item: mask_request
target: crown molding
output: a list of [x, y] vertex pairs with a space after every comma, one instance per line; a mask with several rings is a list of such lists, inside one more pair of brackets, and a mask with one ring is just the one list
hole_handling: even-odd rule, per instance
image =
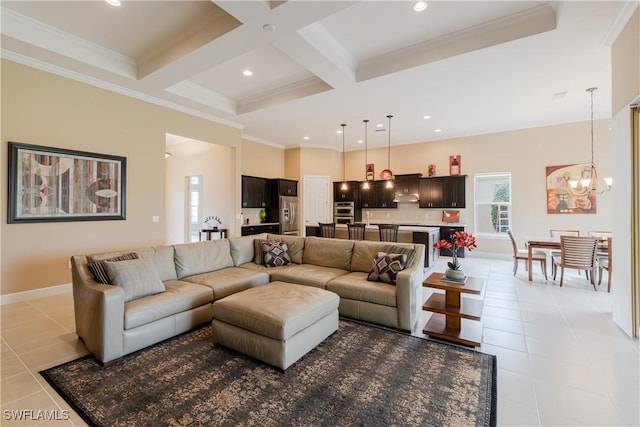
[[137, 65], [134, 60], [126, 56], [87, 41], [28, 17], [15, 12], [2, 6], [0, 10], [2, 17], [2, 34], [20, 41], [90, 65], [98, 68], [133, 80], [137, 80]]
[[606, 47], [611, 47], [618, 37], [634, 13], [636, 9], [640, 6], [640, 0], [628, 0], [619, 14], [614, 23], [608, 32], [605, 36], [603, 42]]
[[50, 64], [36, 59], [12, 52], [5, 49], [0, 49], [0, 58], [6, 59], [17, 63], [47, 72], [76, 81], [123, 95], [149, 103], [187, 114], [237, 129], [243, 129], [244, 125], [190, 108], [156, 97], [98, 79], [55, 65]]
[[172, 86], [166, 89], [166, 91], [221, 111], [235, 115], [237, 114], [237, 105], [235, 101], [218, 93], [196, 84], [189, 81], [183, 81]]

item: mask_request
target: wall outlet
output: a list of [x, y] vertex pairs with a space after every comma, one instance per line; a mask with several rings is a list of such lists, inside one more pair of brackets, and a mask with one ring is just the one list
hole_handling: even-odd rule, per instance
[[154, 215], [153, 217], [152, 215], [152, 222], [157, 223], [160, 221], [160, 217], [158, 215]]

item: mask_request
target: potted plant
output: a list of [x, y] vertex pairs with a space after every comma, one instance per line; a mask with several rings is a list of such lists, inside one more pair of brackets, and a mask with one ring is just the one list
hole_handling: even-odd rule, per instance
[[458, 259], [457, 248], [466, 248], [471, 251], [477, 247], [476, 239], [472, 234], [459, 231], [454, 233], [452, 242], [443, 239], [434, 244], [434, 249], [446, 248], [450, 250], [452, 254], [452, 261], [447, 263], [448, 267], [445, 273], [446, 277], [453, 280], [464, 281], [465, 276]]

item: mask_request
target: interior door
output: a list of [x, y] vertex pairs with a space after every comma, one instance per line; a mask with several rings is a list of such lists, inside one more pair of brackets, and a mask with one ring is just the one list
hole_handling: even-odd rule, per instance
[[330, 205], [331, 191], [330, 181], [328, 176], [303, 176], [303, 212], [305, 225], [316, 225], [320, 223], [332, 222]]

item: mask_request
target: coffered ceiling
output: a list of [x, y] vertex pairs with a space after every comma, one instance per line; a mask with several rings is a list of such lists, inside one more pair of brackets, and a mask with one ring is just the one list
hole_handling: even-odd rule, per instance
[[[387, 145], [387, 115], [393, 115], [391, 140], [394, 145], [585, 120], [589, 119], [588, 87], [600, 87], [594, 96], [595, 118], [611, 117], [610, 45], [621, 27], [638, 5], [638, 1], [429, 1], [426, 11], [414, 12], [411, 1], [123, 1], [118, 7], [97, 1], [2, 1], [2, 57], [242, 129], [245, 138], [286, 147], [301, 146], [341, 147], [340, 123], [346, 123], [346, 149], [359, 149], [364, 133], [363, 119], [369, 119], [369, 146]], [[244, 70], [252, 70], [253, 76], [242, 75]]]

